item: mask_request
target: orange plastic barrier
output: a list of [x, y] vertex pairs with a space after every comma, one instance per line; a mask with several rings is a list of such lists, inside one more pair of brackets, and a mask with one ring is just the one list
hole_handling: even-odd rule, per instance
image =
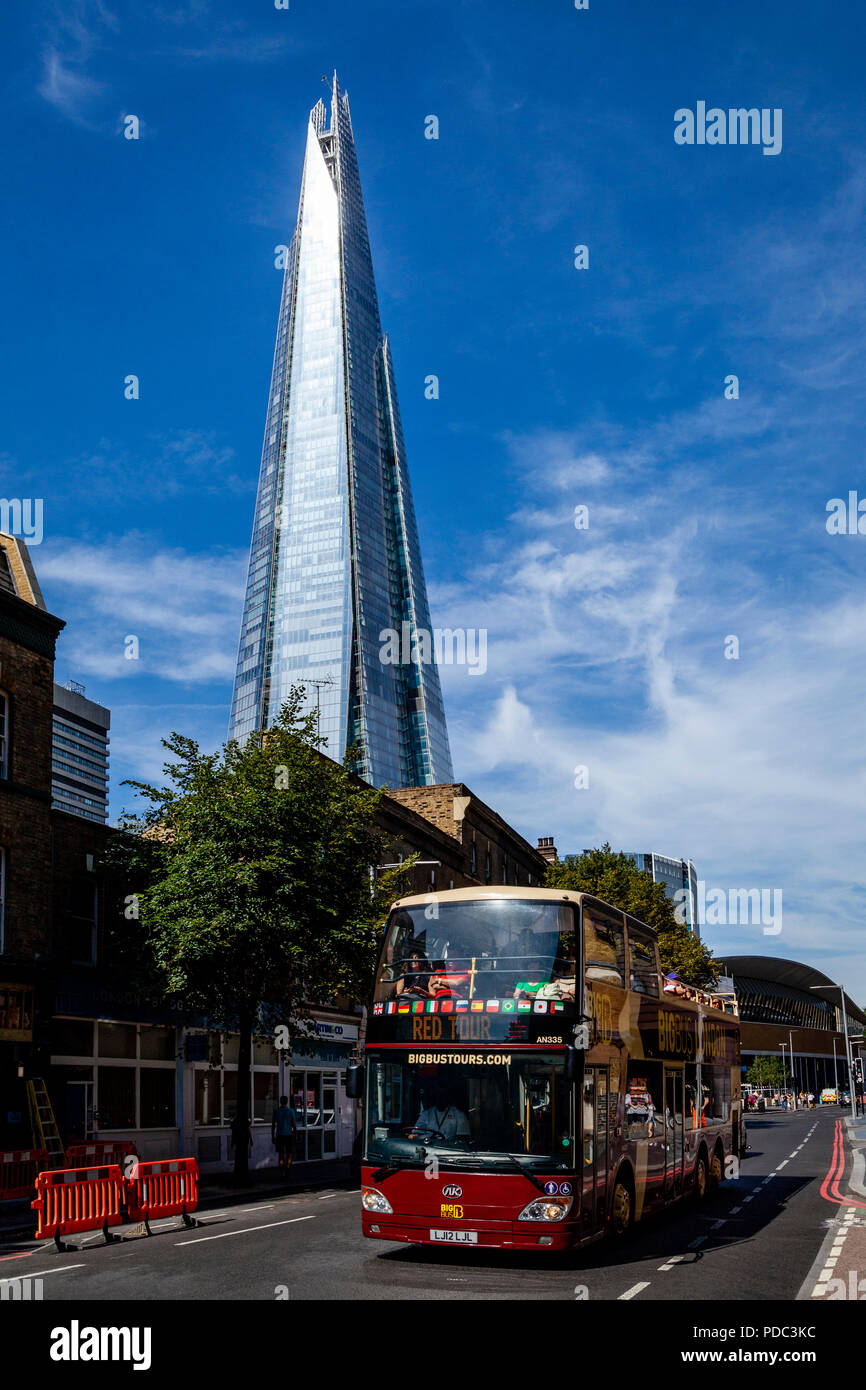
[[48, 1157], [47, 1149], [32, 1149], [24, 1151], [0, 1151], [0, 1200], [5, 1200], [31, 1196], [39, 1169], [47, 1163]]
[[113, 1164], [94, 1167], [41, 1172], [36, 1179], [37, 1198], [30, 1204], [38, 1213], [37, 1239], [54, 1238], [57, 1249], [61, 1251], [71, 1249], [60, 1242], [60, 1236], [101, 1228], [106, 1242], [114, 1239], [107, 1227], [121, 1224], [125, 1216], [125, 1186], [120, 1166]]
[[198, 1224], [189, 1218], [189, 1213], [198, 1209], [198, 1166], [196, 1158], [178, 1158], [180, 1159], [138, 1163], [133, 1173], [126, 1182], [128, 1213], [131, 1222], [143, 1222], [150, 1235], [149, 1220], [180, 1214], [186, 1227]]
[[67, 1164], [71, 1167], [82, 1166], [83, 1162], [93, 1165], [106, 1165], [117, 1164], [124, 1168], [124, 1158], [128, 1155], [137, 1155], [135, 1144], [129, 1140], [108, 1140], [74, 1144], [69, 1147], [66, 1154]]

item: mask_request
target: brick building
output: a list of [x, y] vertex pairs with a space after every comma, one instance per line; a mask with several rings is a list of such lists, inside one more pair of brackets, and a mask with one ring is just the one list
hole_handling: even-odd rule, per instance
[[[547, 860], [463, 783], [437, 785], [390, 790], [386, 798], [428, 825], [427, 838], [433, 840], [428, 827], [435, 827], [453, 848], [446, 856], [439, 871], [434, 864], [415, 883], [417, 891], [456, 888], [482, 884], [541, 885], [547, 864]], [[407, 830], [414, 824], [406, 817], [403, 824]]]
[[23, 1082], [24, 1077], [50, 1074], [51, 1032], [57, 982], [62, 971], [95, 964], [98, 953], [98, 934], [103, 920], [105, 889], [99, 864], [106, 837], [105, 830], [51, 809], [51, 775], [54, 656], [56, 639], [66, 624], [47, 610], [25, 545], [16, 537], [0, 534], [0, 1148], [31, 1145]]

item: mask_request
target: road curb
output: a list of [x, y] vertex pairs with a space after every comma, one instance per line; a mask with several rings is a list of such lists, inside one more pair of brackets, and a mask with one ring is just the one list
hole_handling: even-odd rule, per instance
[[[848, 1137], [852, 1147], [852, 1171], [849, 1180], [849, 1188], [860, 1195], [866, 1197], [866, 1133], [861, 1137], [856, 1135], [856, 1128], [849, 1119], [846, 1123], [848, 1130]], [[854, 1148], [855, 1143], [859, 1146]]]
[[831, 1254], [833, 1244], [843, 1224], [845, 1208], [839, 1207], [837, 1215], [832, 1218], [818, 1252], [796, 1296], [795, 1301], [813, 1301], [812, 1294], [818, 1283], [818, 1277], [824, 1269]]

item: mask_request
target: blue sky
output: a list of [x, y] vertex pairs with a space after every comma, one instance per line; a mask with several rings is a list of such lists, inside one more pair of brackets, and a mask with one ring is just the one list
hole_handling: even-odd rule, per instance
[[[720, 924], [706, 933], [717, 953], [755, 952], [807, 959], [866, 998], [863, 709], [866, 705], [864, 537], [828, 535], [826, 501], [865, 486], [863, 458], [866, 155], [861, 67], [866, 21], [857, 8], [771, 1], [711, 7], [533, 0], [491, 3], [295, 0], [282, 12], [266, 0], [199, 0], [147, 7], [114, 0], [58, 0], [7, 15], [3, 46], [2, 495], [44, 498], [45, 538], [33, 555], [49, 607], [67, 620], [56, 668], [113, 709], [112, 815], [131, 802], [122, 777], [159, 777], [162, 736], [175, 727], [214, 747], [225, 734], [280, 288], [273, 247], [288, 240], [295, 218], [308, 111], [335, 66], [351, 100], [384, 327], [390, 331], [434, 624], [489, 630], [488, 672], [442, 671], [456, 774], [528, 836], [553, 833], [562, 852], [601, 842], [693, 858], [707, 887], [781, 889], [783, 931]], [[755, 146], [677, 146], [673, 112], [695, 105], [782, 108], [783, 150], [770, 158]], [[123, 399], [127, 373], [141, 377], [140, 400]], [[126, 115], [140, 117], [141, 140], [122, 138]], [[124, 636], [139, 636], [140, 660], [124, 660]], [[574, 269], [575, 244], [590, 246], [589, 270]], [[426, 115], [439, 116], [440, 140], [424, 140]], [[440, 399], [425, 400], [424, 377], [440, 377]], [[574, 506], [589, 506], [589, 529], [574, 529]], [[739, 376], [740, 399], [724, 399], [727, 374]], [[729, 634], [739, 637], [739, 660], [724, 659]], [[576, 765], [589, 768], [589, 788], [574, 788]]]

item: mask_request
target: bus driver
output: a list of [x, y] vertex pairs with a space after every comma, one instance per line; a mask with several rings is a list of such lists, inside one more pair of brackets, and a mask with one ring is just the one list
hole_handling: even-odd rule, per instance
[[422, 1142], [427, 1138], [438, 1138], [447, 1143], [471, 1138], [467, 1115], [449, 1101], [447, 1088], [440, 1083], [434, 1089], [434, 1104], [422, 1109], [414, 1127], [408, 1134], [408, 1138], [419, 1138]]

